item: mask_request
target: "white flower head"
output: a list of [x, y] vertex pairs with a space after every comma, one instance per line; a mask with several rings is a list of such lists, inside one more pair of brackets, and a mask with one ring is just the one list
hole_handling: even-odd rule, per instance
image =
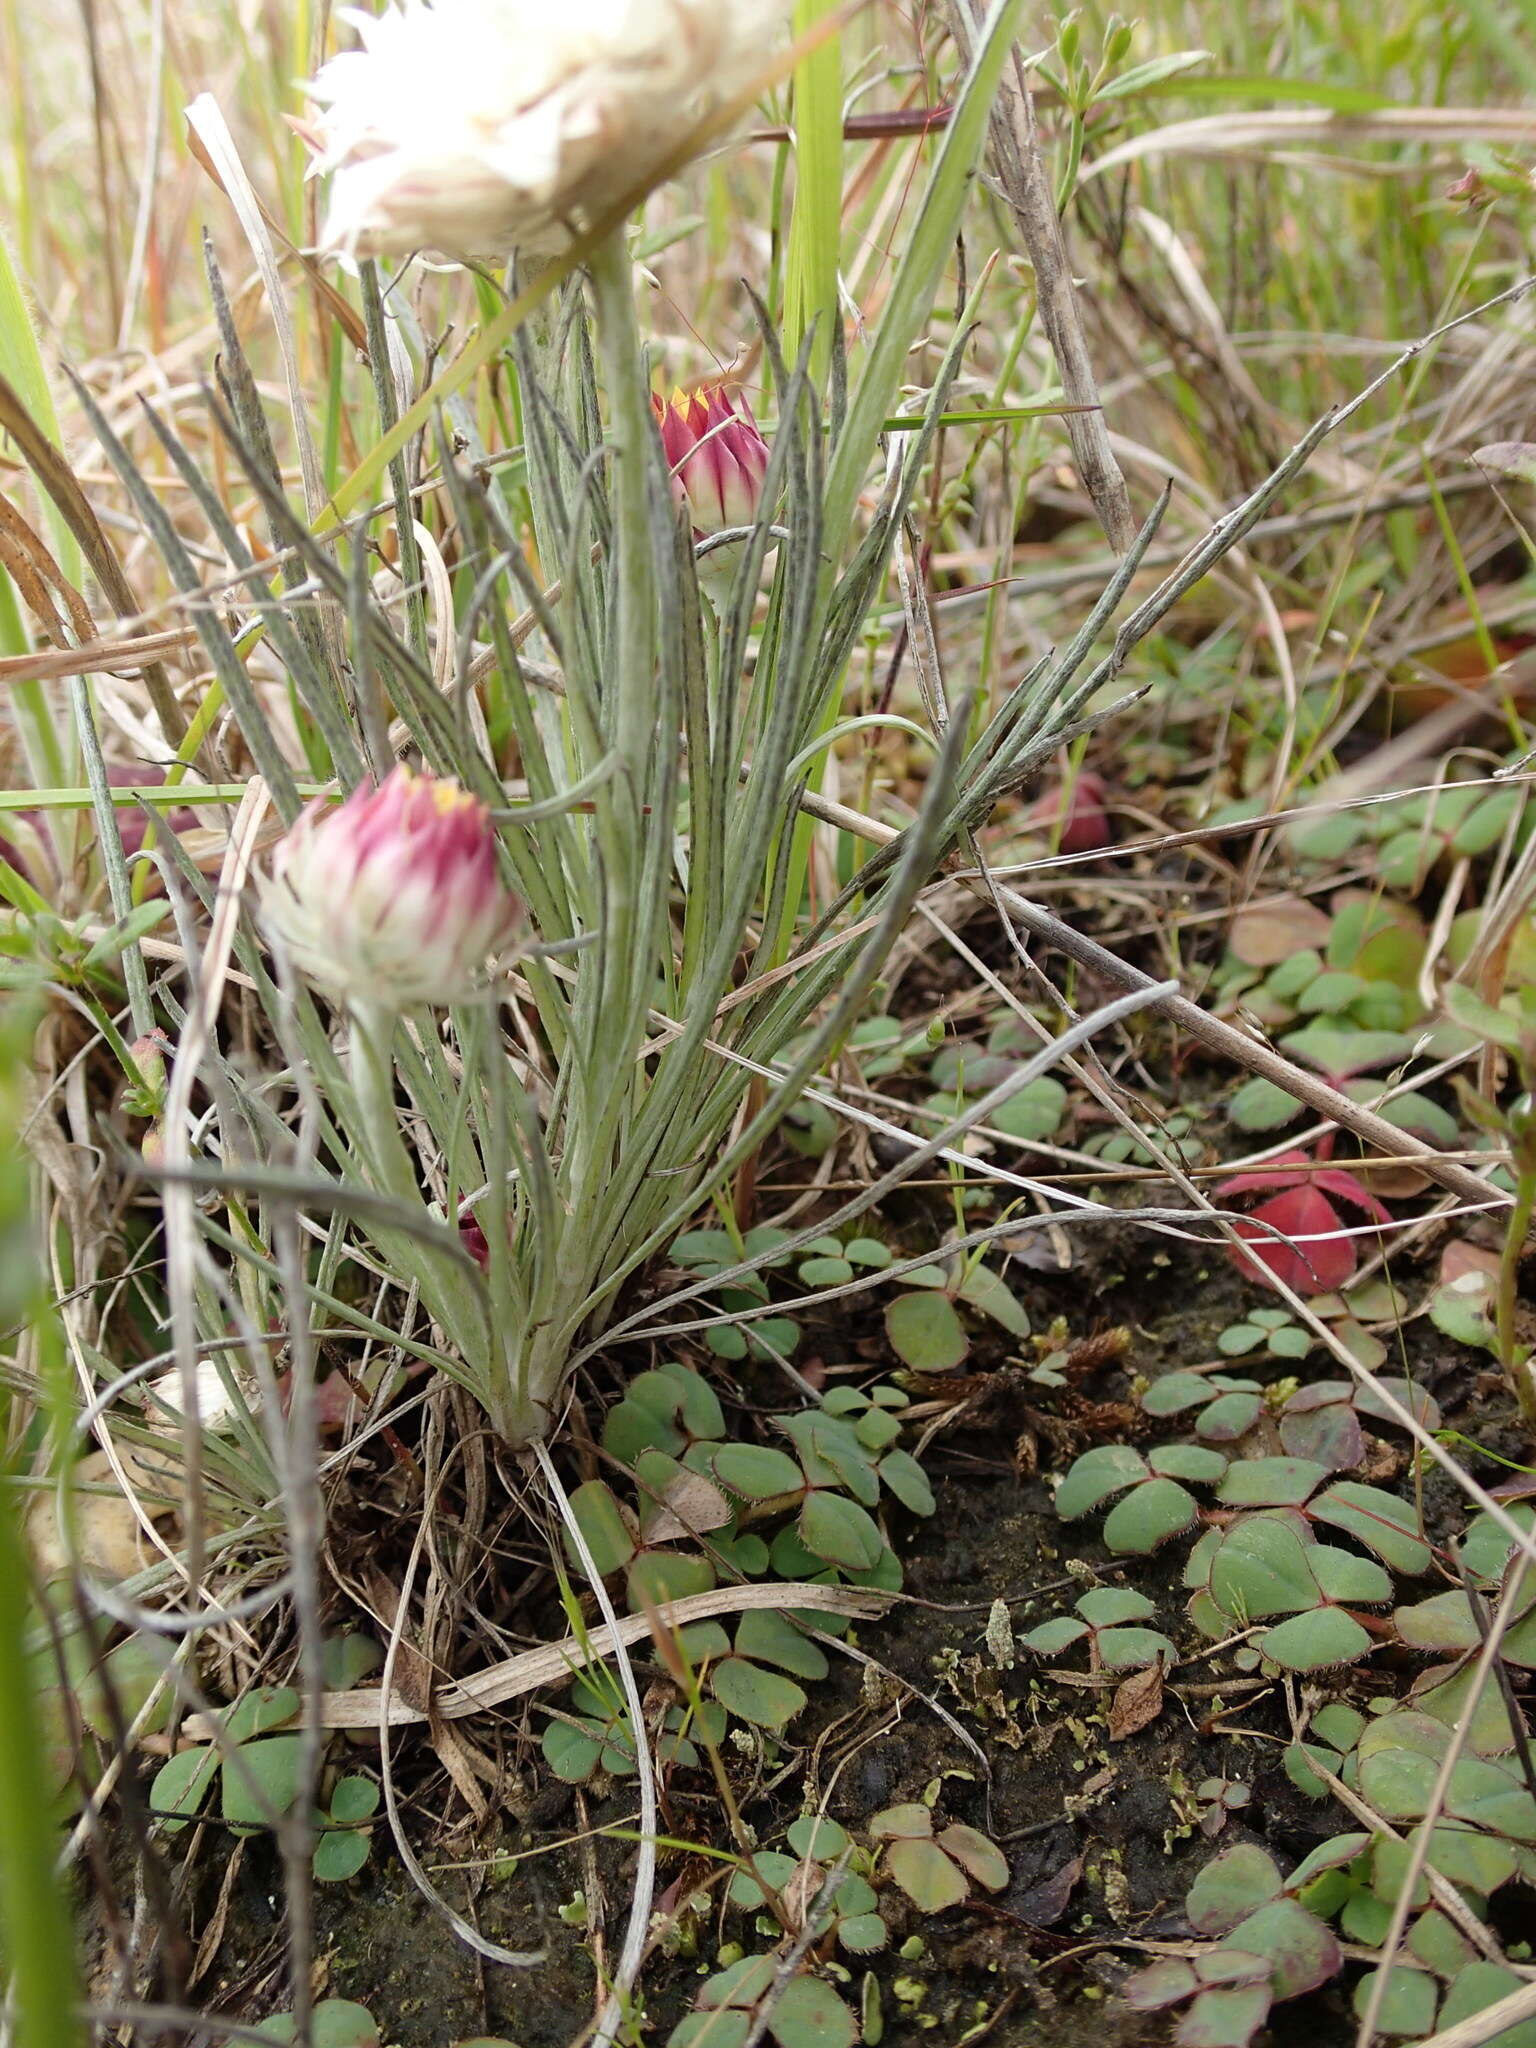
[[324, 240], [347, 256], [434, 250], [452, 258], [504, 255], [514, 248], [549, 252], [655, 173], [697, 123], [741, 89], [771, 55], [786, 16], [786, 0], [418, 0], [391, 0], [380, 15], [345, 9], [362, 45], [327, 62], [309, 88], [323, 111], [317, 125], [321, 168], [335, 172]]

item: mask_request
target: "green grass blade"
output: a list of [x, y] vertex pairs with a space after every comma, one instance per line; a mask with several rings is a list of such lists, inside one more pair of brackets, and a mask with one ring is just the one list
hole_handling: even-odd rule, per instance
[[[0, 1948], [11, 1974], [15, 2048], [78, 2048], [73, 1933], [54, 1869], [58, 1837], [48, 1787], [51, 1781], [27, 1643], [30, 1576], [19, 1525], [22, 1494], [0, 1464], [0, 1938]], [[38, 1315], [39, 1290], [31, 1214], [28, 1163], [15, 1142], [25, 1107], [28, 1047], [33, 1019], [27, 1006], [12, 1002], [0, 1016], [0, 1321], [8, 1326]], [[56, 1353], [56, 1333], [46, 1321], [37, 1329], [46, 1377], [50, 1353]]]
[[[841, 40], [828, 34], [799, 61], [794, 76], [795, 189], [786, 262], [784, 349], [790, 361], [798, 358], [806, 335], [816, 329], [810, 367], [819, 384], [830, 365], [833, 334], [839, 317], [839, 267], [841, 228], [843, 133]], [[806, 36], [837, 9], [838, 0], [796, 0], [794, 26], [797, 37]]]
[[939, 284], [952, 253], [955, 233], [985, 141], [991, 106], [1022, 9], [1022, 0], [995, 0], [977, 40], [974, 64], [958, 95], [922, 205], [895, 276], [862, 375], [850, 399], [847, 418], [830, 462], [824, 528], [831, 535], [853, 531], [855, 507], [884, 421], [891, 412], [911, 343], [936, 301]]

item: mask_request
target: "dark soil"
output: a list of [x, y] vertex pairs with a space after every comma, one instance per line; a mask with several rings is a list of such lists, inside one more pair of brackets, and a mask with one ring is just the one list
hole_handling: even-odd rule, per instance
[[[1009, 1417], [997, 1403], [985, 1428], [940, 1435], [927, 1456], [939, 1510], [899, 1535], [910, 1600], [854, 1639], [873, 1666], [834, 1653], [832, 1679], [818, 1686], [766, 1794], [743, 1763], [744, 1814], [766, 1846], [812, 1795], [854, 1831], [880, 1806], [917, 1798], [938, 1778], [940, 1812], [989, 1831], [1010, 1858], [1008, 1891], [926, 1922], [912, 1912], [872, 1967], [881, 1983], [887, 2038], [955, 2043], [969, 2037], [1032, 2048], [1166, 2041], [1170, 2026], [1130, 2012], [1113, 1994], [1148, 1940], [1182, 1938], [1182, 1895], [1215, 1846], [1194, 1827], [1194, 1786], [1214, 1775], [1249, 1784], [1253, 1803], [1221, 1839], [1259, 1838], [1286, 1868], [1345, 1822], [1297, 1794], [1280, 1767], [1287, 1718], [1280, 1694], [1209, 1690], [1234, 1672], [1226, 1659], [1187, 1664], [1172, 1676], [1162, 1712], [1145, 1730], [1117, 1743], [1108, 1737], [1109, 1690], [1051, 1682], [1028, 1655], [1001, 1672], [984, 1645], [989, 1612], [1000, 1597], [1020, 1630], [1069, 1605], [1079, 1588], [1069, 1567], [1099, 1564], [1159, 1600], [1159, 1622], [1189, 1654], [1204, 1647], [1182, 1619], [1181, 1544], [1152, 1562], [1109, 1561], [1089, 1522], [1067, 1529], [1054, 1516], [1044, 1478], [1018, 1476]], [[620, 1944], [631, 1892], [632, 1845], [572, 1838], [633, 1817], [633, 1785], [573, 1795], [526, 1755], [516, 1808], [477, 1837], [436, 1817], [463, 1815], [419, 1737], [401, 1744], [400, 1766], [425, 1788], [410, 1823], [417, 1851], [447, 1898], [493, 1942], [544, 1956], [524, 1971], [480, 1961], [411, 1885], [381, 1827], [363, 1875], [346, 1886], [316, 1888], [325, 1993], [364, 2003], [400, 2048], [432, 2048], [490, 2033], [527, 2048], [564, 2048], [592, 2018], [596, 1978], [589, 1914], [595, 1908], [609, 1960]], [[1222, 1259], [1127, 1230], [1077, 1232], [1073, 1271], [1053, 1276], [1012, 1272], [1039, 1328], [1065, 1313], [1074, 1331], [1125, 1324], [1133, 1330], [1131, 1350], [1096, 1386], [1102, 1399], [1126, 1392], [1126, 1372], [1149, 1374], [1213, 1359], [1216, 1335], [1252, 1297]], [[215, 2010], [260, 2013], [283, 2003], [280, 1887], [269, 1847], [247, 1843], [217, 1967], [198, 1995]], [[645, 2005], [658, 2042], [684, 2013], [724, 1941], [753, 1941], [749, 1915], [719, 1915], [717, 1880], [710, 1913], [646, 1966]], [[1453, 1414], [1475, 1387], [1468, 1360], [1421, 1320], [1406, 1327], [1407, 1363]], [[1353, 2037], [1345, 1985], [1275, 2012], [1273, 2041], [1342, 2044]], [[707, 1841], [723, 1822], [712, 1786], [685, 1774], [668, 1787], [672, 1831]], [[711, 1865], [676, 1855], [660, 1874], [665, 1905], [710, 1881]], [[1375, 1663], [1355, 1681], [1359, 1697], [1401, 1688], [1410, 1673]], [[991, 1784], [973, 1755], [922, 1696], [943, 1706], [984, 1748]], [[1451, 1489], [1430, 1481], [1431, 1521], [1452, 1509]], [[1475, 1432], [1486, 1444], [1495, 1425], [1481, 1386]], [[1056, 1471], [1066, 1459], [1042, 1443], [1042, 1466]], [[897, 1955], [909, 1934], [921, 1938], [921, 1954]], [[847, 1988], [856, 1997], [866, 1964], [857, 1964]]]

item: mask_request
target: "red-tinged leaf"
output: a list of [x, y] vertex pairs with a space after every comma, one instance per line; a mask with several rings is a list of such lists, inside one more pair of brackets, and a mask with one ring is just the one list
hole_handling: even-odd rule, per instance
[[1190, 1996], [1201, 1987], [1190, 1963], [1180, 1958], [1171, 1958], [1153, 1963], [1129, 1977], [1123, 1987], [1123, 1996], [1134, 2011], [1159, 2011]]
[[[1339, 1234], [1346, 1226], [1325, 1195], [1313, 1189], [1297, 1187], [1261, 1206], [1250, 1218], [1240, 1219], [1234, 1228], [1244, 1247], [1231, 1252], [1241, 1271], [1251, 1272], [1253, 1265], [1305, 1296], [1334, 1291], [1349, 1283], [1357, 1267], [1357, 1252], [1353, 1239]], [[1260, 1227], [1267, 1224], [1282, 1235], [1276, 1236]]]
[[1391, 1223], [1391, 1214], [1376, 1197], [1369, 1193], [1355, 1176], [1344, 1169], [1334, 1168], [1323, 1168], [1310, 1175], [1312, 1183], [1335, 1197], [1362, 1210], [1374, 1220], [1384, 1223]]
[[1107, 786], [1103, 777], [1091, 770], [1079, 771], [1067, 788], [1059, 784], [1047, 790], [1034, 804], [1029, 814], [1031, 824], [1053, 831], [1059, 826], [1059, 851], [1065, 855], [1098, 851], [1112, 844], [1115, 836], [1106, 805]]
[[1216, 1987], [1203, 1991], [1186, 2013], [1174, 2037], [1179, 2048], [1245, 2048], [1266, 2020], [1273, 1997], [1268, 1986], [1263, 1984], [1239, 1987]]
[[1231, 1176], [1217, 1186], [1214, 1192], [1220, 1199], [1238, 1193], [1251, 1192], [1272, 1193], [1311, 1178], [1315, 1164], [1304, 1151], [1293, 1149], [1279, 1152], [1262, 1165]]
[[1343, 1954], [1332, 1931], [1293, 1900], [1283, 1897], [1263, 1906], [1230, 1930], [1230, 1947], [1269, 1958], [1272, 1966], [1271, 1981], [1275, 1997], [1284, 2000], [1301, 1996], [1335, 1976], [1343, 1966]]

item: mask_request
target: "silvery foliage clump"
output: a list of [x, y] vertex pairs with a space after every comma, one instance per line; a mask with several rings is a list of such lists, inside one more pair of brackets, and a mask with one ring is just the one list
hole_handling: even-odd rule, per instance
[[[1298, 455], [1140, 604], [1097, 663], [1089, 661], [1136, 569], [1157, 515], [1066, 649], [1043, 659], [982, 718], [973, 698], [934, 708], [936, 754], [919, 815], [829, 903], [803, 919], [810, 828], [799, 803], [838, 727], [845, 668], [887, 590], [890, 562], [975, 319], [976, 296], [957, 322], [912, 431], [886, 438], [915, 337], [930, 321], [1017, 10], [998, 5], [961, 91], [880, 318], [852, 370], [838, 351], [825, 393], [762, 322], [776, 428], [756, 521], [700, 545], [679, 512], [662, 454], [622, 225], [586, 237], [581, 272], [550, 270], [502, 365], [517, 402], [539, 571], [534, 572], [468, 408], [450, 402], [408, 466], [395, 451], [390, 500], [332, 538], [298, 517], [282, 489], [269, 426], [216, 272], [209, 264], [223, 350], [210, 412], [267, 516], [274, 557], [260, 563], [183, 442], [151, 413], [151, 425], [232, 566], [236, 604], [206, 603], [197, 566], [159, 498], [86, 391], [81, 401], [182, 592], [256, 768], [289, 825], [301, 796], [237, 644], [261, 631], [343, 793], [407, 754], [492, 807], [509, 883], [528, 908], [529, 948], [485, 998], [377, 1026], [359, 1059], [353, 1019], [323, 1013], [302, 979], [243, 924], [236, 947], [287, 1066], [257, 1081], [216, 1060], [205, 1155], [179, 1171], [240, 1189], [250, 1234], [203, 1221], [215, 1258], [246, 1263], [248, 1287], [281, 1314], [272, 1232], [296, 1200], [330, 1219], [322, 1258], [301, 1282], [330, 1325], [395, 1337], [470, 1390], [510, 1445], [537, 1441], [557, 1423], [567, 1378], [598, 1347], [699, 1295], [706, 1282], [616, 1321], [622, 1289], [761, 1145], [858, 1020], [920, 890], [1035, 764], [1090, 721], [1084, 710], [1169, 606], [1257, 517]], [[361, 290], [384, 443], [398, 418], [391, 355], [423, 351], [403, 303], [365, 262]], [[451, 619], [425, 568], [409, 477], [436, 459], [453, 575]], [[348, 1254], [418, 1296], [430, 1320], [402, 1331], [358, 1308], [336, 1281]], [[489, 750], [481, 685], [513, 740], [526, 794], [510, 800]], [[866, 1199], [923, 1165], [996, 1104], [988, 1098], [926, 1141]], [[370, 546], [393, 525], [404, 589], [397, 602], [374, 591]], [[172, 840], [159, 853], [180, 896], [211, 892]], [[698, 557], [711, 552], [732, 565], [701, 595]], [[1009, 1089], [1037, 1080], [1050, 1055], [1020, 1067]]]

